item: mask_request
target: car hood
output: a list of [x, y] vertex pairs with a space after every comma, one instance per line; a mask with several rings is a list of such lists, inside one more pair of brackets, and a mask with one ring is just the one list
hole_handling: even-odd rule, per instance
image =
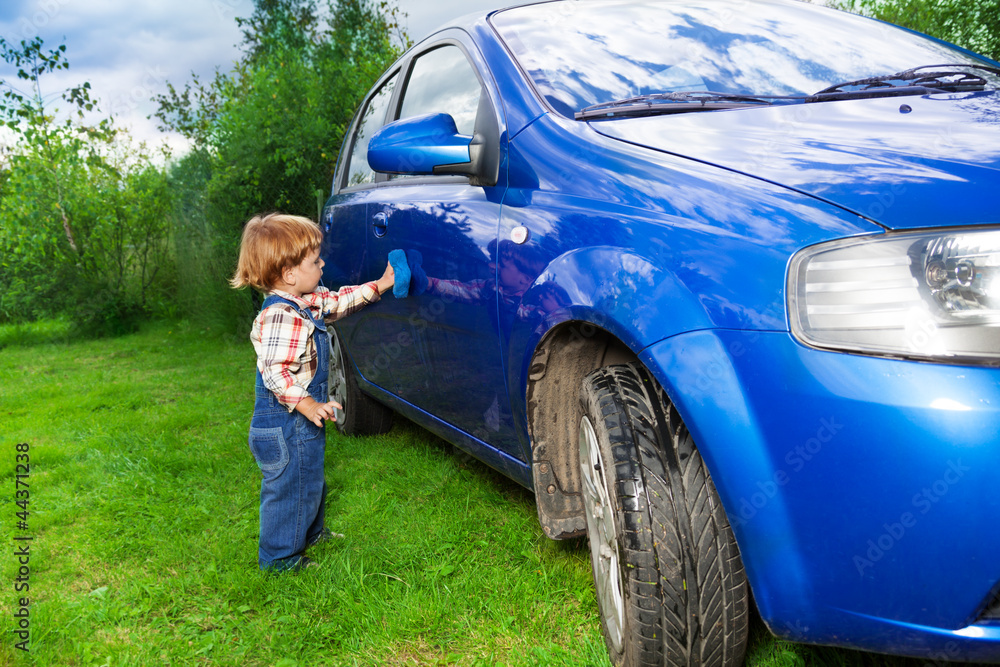
[[783, 185], [844, 207], [892, 229], [999, 223], [1000, 211], [995, 193], [1000, 190], [1000, 93], [986, 92], [837, 101], [799, 105], [656, 116], [591, 122], [592, 128], [609, 137], [708, 163]]

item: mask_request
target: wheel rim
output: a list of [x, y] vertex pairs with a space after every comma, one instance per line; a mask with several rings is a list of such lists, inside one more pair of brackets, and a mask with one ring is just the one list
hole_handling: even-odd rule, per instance
[[581, 421], [579, 442], [584, 504], [599, 607], [610, 641], [616, 652], [621, 652], [624, 621], [624, 603], [613, 507], [608, 492], [597, 436], [588, 417], [584, 416]]
[[347, 379], [343, 361], [343, 356], [338, 336], [335, 330], [330, 330], [330, 360], [328, 380], [328, 392], [329, 400], [335, 401], [345, 408], [335, 410], [336, 422], [339, 428], [343, 426], [345, 415], [345, 411], [348, 407], [347, 402]]

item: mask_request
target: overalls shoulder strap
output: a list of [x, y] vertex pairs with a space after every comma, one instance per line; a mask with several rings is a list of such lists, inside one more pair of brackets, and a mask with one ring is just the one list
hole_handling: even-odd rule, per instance
[[272, 305], [283, 302], [291, 306], [297, 310], [302, 310], [297, 304], [290, 300], [276, 294], [270, 294], [264, 300], [261, 307], [261, 312]]
[[270, 294], [264, 301], [261, 307], [261, 311], [277, 303], [285, 303], [291, 306], [304, 318], [312, 322], [315, 328], [325, 332], [326, 330], [326, 325], [322, 317], [316, 318], [312, 316], [309, 308], [300, 306], [291, 300], [275, 294]]
[[[267, 297], [262, 305], [262, 311], [268, 307], [277, 303], [285, 303], [290, 305], [305, 319], [312, 322], [314, 326], [312, 337], [317, 357], [317, 365], [315, 374], [307, 389], [312, 397], [319, 402], [325, 402], [328, 398], [329, 346], [329, 342], [326, 325], [322, 317], [317, 318], [313, 317], [309, 309], [301, 306], [286, 298], [272, 294]], [[270, 393], [264, 389], [263, 380], [258, 370], [257, 377], [257, 384], [265, 396]]]

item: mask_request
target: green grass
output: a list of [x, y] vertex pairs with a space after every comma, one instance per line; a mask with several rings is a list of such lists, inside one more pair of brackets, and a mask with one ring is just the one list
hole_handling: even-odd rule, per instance
[[[282, 577], [261, 575], [256, 566], [258, 472], [245, 442], [252, 405], [254, 358], [250, 342], [181, 324], [147, 326], [140, 333], [111, 340], [69, 341], [58, 325], [0, 329], [0, 530], [2, 534], [0, 613], [4, 617], [0, 664], [69, 665], [560, 665], [608, 665], [600, 632], [585, 541], [553, 542], [542, 536], [531, 493], [403, 419], [386, 437], [344, 438], [330, 429], [327, 453], [328, 525], [347, 536], [312, 550], [321, 567]], [[747, 665], [889, 665], [920, 664], [863, 653], [800, 646], [774, 640], [758, 621], [754, 622]], [[16, 651], [10, 631], [19, 596], [12, 590], [17, 565], [9, 548], [15, 535], [31, 535], [31, 653]], [[30, 500], [27, 532], [16, 529], [13, 497], [16, 442], [30, 444]]]

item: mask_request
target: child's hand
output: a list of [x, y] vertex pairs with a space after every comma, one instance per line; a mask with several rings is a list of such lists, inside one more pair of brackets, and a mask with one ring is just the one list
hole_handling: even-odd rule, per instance
[[380, 295], [392, 289], [394, 282], [394, 270], [391, 265], [387, 263], [386, 271], [384, 273], [376, 282], [378, 289]]
[[343, 409], [341, 405], [335, 401], [331, 401], [324, 403], [320, 403], [309, 397], [307, 397], [296, 404], [296, 410], [302, 414], [310, 421], [318, 427], [324, 427], [325, 420], [336, 421], [335, 412], [336, 409]]

